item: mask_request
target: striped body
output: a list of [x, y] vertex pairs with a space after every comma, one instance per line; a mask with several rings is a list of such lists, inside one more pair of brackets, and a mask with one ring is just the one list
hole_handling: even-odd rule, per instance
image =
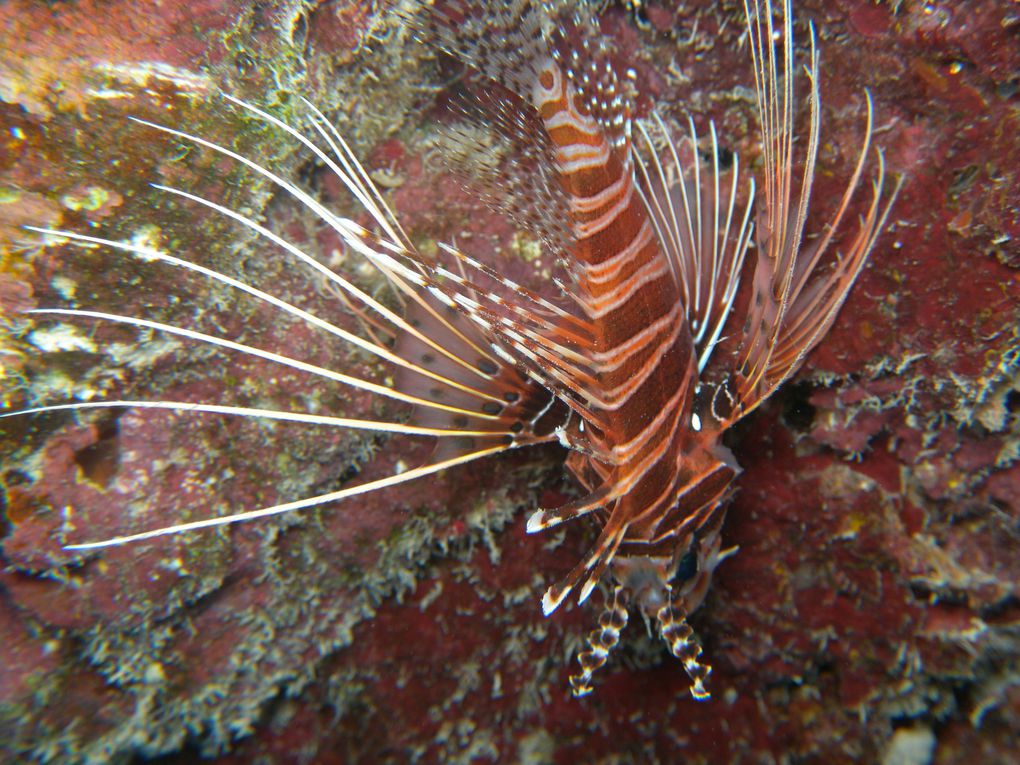
[[[568, 386], [586, 408], [584, 450], [575, 453], [567, 464], [582, 486], [598, 499], [598, 510], [603, 517], [602, 534], [588, 557], [543, 600], [546, 613], [555, 609], [582, 575], [588, 577], [581, 601], [611, 563], [617, 578], [650, 617], [664, 619], [671, 606], [670, 579], [697, 533], [708, 520], [712, 534], [706, 545], [717, 551], [723, 494], [737, 471], [717, 458], [715, 444], [720, 430], [692, 430], [694, 390], [698, 379], [697, 354], [673, 271], [636, 187], [630, 136], [622, 131], [615, 141], [591, 112], [570, 76], [551, 59], [538, 69], [532, 100], [555, 150], [556, 168], [570, 214], [573, 298], [590, 325], [590, 345], [584, 372]], [[704, 675], [693, 660], [697, 649], [690, 648], [697, 697], [708, 695], [700, 685]], [[707, 588], [710, 569], [697, 581], [698, 603]], [[588, 692], [587, 677], [573, 678], [575, 694]], [[629, 127], [629, 114], [623, 114], [619, 124]], [[592, 510], [587, 501], [573, 512]], [[699, 485], [707, 477], [708, 496]], [[677, 503], [681, 494], [689, 495], [688, 502]]]
[[659, 521], [674, 504], [696, 373], [694, 348], [672, 273], [635, 188], [629, 141], [614, 147], [599, 122], [590, 115], [578, 92], [551, 59], [540, 71], [532, 99], [555, 147], [559, 175], [571, 215], [576, 299], [592, 330], [588, 380], [576, 380], [575, 391], [589, 410], [586, 444], [598, 457], [580, 456], [569, 463], [577, 479], [590, 491], [606, 485], [616, 497], [606, 504], [605, 513], [610, 517], [596, 554], [626, 542], [652, 541]]

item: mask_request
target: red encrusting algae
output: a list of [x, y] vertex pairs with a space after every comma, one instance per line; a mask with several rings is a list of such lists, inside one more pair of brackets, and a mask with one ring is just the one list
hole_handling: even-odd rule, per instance
[[[260, 751], [275, 761], [376, 761], [417, 751], [426, 762], [486, 757], [499, 761], [646, 756], [666, 761], [686, 750], [712, 762], [791, 754], [838, 763], [876, 759], [910, 735], [933, 742], [935, 763], [1001, 758], [1019, 726], [1008, 658], [1016, 654], [1015, 523], [1018, 512], [1016, 370], [1017, 159], [1015, 22], [999, 2], [970, 3], [965, 24], [950, 4], [903, 3], [892, 7], [844, 0], [798, 3], [798, 18], [814, 20], [822, 43], [826, 132], [857, 146], [861, 85], [871, 87], [889, 167], [908, 176], [888, 243], [877, 250], [823, 347], [783, 398], [766, 405], [733, 444], [744, 471], [727, 523], [726, 542], [742, 549], [719, 570], [708, 605], [694, 619], [713, 658], [715, 688], [733, 690], [707, 706], [684, 700], [684, 673], [642, 640], [623, 650], [628, 669], [603, 669], [596, 731], [590, 708], [562, 698], [565, 662], [550, 647], [586, 630], [590, 615], [575, 609], [558, 620], [535, 620], [534, 603], [545, 585], [535, 571], [565, 570], [584, 548], [584, 535], [573, 528], [555, 551], [522, 531], [512, 509], [536, 506], [538, 492], [565, 489], [553, 456], [537, 464], [521, 455], [494, 462], [490, 476], [469, 469], [428, 480], [429, 503], [411, 519], [399, 507], [423, 508], [419, 493], [407, 487], [361, 501], [356, 515], [332, 510], [286, 530], [250, 528], [197, 540], [196, 567], [174, 571], [186, 547], [174, 541], [113, 554], [113, 564], [68, 567], [47, 539], [63, 520], [56, 496], [76, 503], [103, 496], [73, 453], [113, 439], [118, 465], [143, 467], [145, 444], [174, 443], [173, 461], [193, 465], [192, 504], [176, 504], [173, 469], [149, 477], [169, 482], [136, 500], [136, 512], [244, 508], [272, 501], [280, 481], [317, 483], [353, 464], [382, 471], [404, 457], [388, 445], [369, 462], [370, 441], [324, 444], [297, 428], [268, 436], [257, 427], [143, 412], [114, 430], [45, 421], [4, 423], [6, 526], [0, 629], [11, 651], [1, 682], [6, 747], [68, 762], [95, 752], [172, 752], [185, 745], [184, 724], [205, 747], [234, 746], [221, 760], [248, 761]], [[143, 94], [121, 101], [79, 91], [67, 99], [88, 104], [87, 113], [40, 107], [3, 88], [3, 118], [30, 137], [8, 141], [0, 185], [23, 192], [16, 205], [41, 199], [71, 227], [89, 215], [62, 205], [63, 188], [116, 187], [130, 214], [151, 220], [153, 157], [168, 171], [181, 167], [179, 147], [125, 125], [123, 113], [167, 119], [222, 139], [240, 128], [165, 87]], [[641, 29], [615, 9], [604, 25], [657, 101], [713, 117], [745, 162], [753, 159], [753, 111], [735, 88], [746, 81], [737, 17], [717, 3], [655, 3], [655, 31]], [[126, 291], [105, 259], [72, 250], [24, 253], [22, 235], [5, 249], [31, 265], [13, 278], [46, 298], [58, 263], [123, 308], [161, 294], [184, 294], [180, 284], [149, 270]], [[139, 386], [207, 395], [208, 385], [273, 397], [263, 364], [237, 361], [200, 384], [178, 349], [165, 348], [108, 389]], [[223, 226], [200, 210], [177, 209], [176, 238], [193, 251], [200, 241], [227, 241]], [[245, 8], [237, 7], [214, 62], [254, 30], [283, 61], [290, 55]], [[351, 53], [348, 73], [387, 67], [418, 83], [412, 69], [367, 47]], [[261, 76], [231, 62], [214, 80], [265, 92]], [[21, 7], [20, 17], [44, 30], [78, 9]], [[407, 190], [442, 173], [429, 164], [393, 196], [421, 205]], [[410, 157], [427, 156], [420, 134], [406, 129], [400, 139]], [[68, 351], [62, 368], [87, 373], [92, 360]], [[98, 146], [121, 147], [118, 182]], [[439, 221], [459, 199], [452, 190], [441, 211], [421, 208], [421, 216]], [[119, 6], [106, 4], [110, 25], [81, 33], [107, 39]], [[338, 96], [315, 87], [300, 89], [322, 105]], [[192, 184], [221, 183], [199, 162]], [[825, 163], [849, 160], [835, 145], [822, 147]], [[32, 457], [65, 450], [40, 473]], [[351, 111], [366, 114], [383, 107], [363, 98]], [[110, 604], [76, 620], [82, 602]], [[93, 60], [64, 65], [91, 78]], [[314, 71], [327, 71], [319, 50], [308, 50]], [[294, 215], [278, 202], [267, 205], [271, 216]], [[396, 208], [410, 231], [419, 216]], [[41, 88], [39, 99], [58, 105], [61, 97]], [[289, 396], [309, 395], [294, 377]], [[410, 587], [401, 604], [385, 596]], [[227, 305], [210, 319], [232, 319]]]

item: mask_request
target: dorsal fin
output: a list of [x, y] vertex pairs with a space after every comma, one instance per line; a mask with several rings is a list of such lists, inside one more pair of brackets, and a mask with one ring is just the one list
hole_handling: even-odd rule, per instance
[[416, 12], [404, 13], [404, 19], [426, 44], [438, 47], [491, 80], [524, 97], [529, 94], [536, 75], [536, 66], [549, 55], [548, 41], [555, 28], [549, 8], [559, 3], [537, 3], [530, 0], [506, 0], [500, 3], [473, 3], [466, 0], [418, 0], [414, 4]]
[[439, 128], [446, 135], [447, 150], [442, 154], [454, 171], [463, 178], [468, 191], [493, 210], [508, 217], [516, 226], [537, 236], [556, 261], [563, 260], [572, 244], [572, 235], [567, 224], [567, 203], [555, 176], [552, 147], [535, 110], [518, 94], [492, 81], [466, 83], [449, 101], [450, 111], [456, 122]]
[[[466, 88], [452, 99], [453, 112], [463, 123], [448, 128], [448, 136], [456, 147], [453, 165], [467, 165], [471, 177], [481, 180], [482, 200], [538, 236], [561, 261], [573, 242], [573, 234], [565, 224], [569, 217], [569, 207], [557, 178], [555, 154], [547, 129], [536, 109], [535, 88], [543, 71], [554, 65], [570, 83], [579, 107], [612, 146], [629, 147], [632, 106], [618, 80], [592, 8], [584, 3], [513, 0], [498, 4], [482, 4], [456, 0], [439, 3], [419, 0], [416, 13], [405, 14], [406, 22], [427, 42], [449, 53], [472, 70], [484, 86]], [[492, 151], [479, 140], [478, 125], [507, 142], [502, 162], [480, 164], [464, 162]]]
[[698, 155], [698, 136], [692, 119], [688, 116], [688, 135], [677, 141], [657, 113], [648, 120], [637, 124], [639, 137], [635, 155], [640, 191], [659, 242], [671, 264], [698, 353], [699, 372], [705, 369], [732, 308], [753, 229], [750, 219], [754, 188], [753, 180], [748, 182], [746, 192], [741, 192], [739, 159], [734, 153], [730, 169], [723, 169], [714, 124], [710, 124], [709, 164], [703, 168]]

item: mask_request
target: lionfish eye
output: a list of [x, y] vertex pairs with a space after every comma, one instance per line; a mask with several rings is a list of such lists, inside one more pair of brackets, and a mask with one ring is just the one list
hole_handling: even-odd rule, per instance
[[713, 396], [716, 386], [708, 383], [700, 383], [695, 387], [694, 398], [692, 404], [692, 410], [696, 412], [701, 412], [706, 410]]
[[692, 549], [685, 553], [678, 563], [674, 576], [677, 583], [685, 582], [695, 576], [698, 572], [698, 557], [696, 551]]

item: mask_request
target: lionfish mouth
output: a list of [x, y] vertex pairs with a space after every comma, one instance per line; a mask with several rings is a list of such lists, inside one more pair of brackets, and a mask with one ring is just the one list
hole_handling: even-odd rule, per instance
[[[248, 156], [194, 134], [140, 119], [137, 123], [246, 167], [303, 207], [392, 289], [400, 309], [360, 288], [348, 273], [325, 266], [311, 251], [245, 213], [168, 184], [155, 188], [231, 219], [338, 293], [362, 326], [355, 332], [230, 275], [146, 245], [65, 230], [31, 227], [48, 244], [98, 246], [198, 275], [364, 351], [392, 371], [378, 381], [224, 337], [136, 316], [81, 308], [39, 308], [28, 312], [35, 318], [111, 322], [233, 352], [349, 387], [408, 408], [407, 418], [364, 419], [208, 402], [123, 400], [81, 401], [32, 407], [0, 416], [110, 408], [165, 409], [433, 438], [436, 449], [423, 464], [393, 475], [281, 504], [67, 545], [68, 550], [85, 551], [293, 512], [402, 484], [514, 449], [556, 441], [571, 450], [567, 466], [585, 494], [561, 507], [538, 510], [527, 523], [529, 533], [585, 517], [599, 530], [589, 553], [546, 593], [541, 606], [548, 616], [576, 589], [581, 602], [614, 573], [610, 564], [649, 561], [674, 546], [711, 534], [710, 559], [692, 562], [696, 594], [676, 592], [664, 567], [652, 584], [662, 598], [654, 610], [661, 636], [689, 675], [693, 698], [705, 700], [710, 669], [687, 621], [719, 559], [718, 532], [735, 467], [722, 455], [721, 436], [795, 372], [807, 352], [821, 341], [869, 256], [896, 194], [883, 203], [884, 165], [880, 151], [870, 201], [857, 230], [826, 271], [820, 267], [851, 207], [868, 159], [872, 120], [870, 96], [860, 157], [834, 215], [809, 248], [803, 242], [820, 134], [819, 59], [812, 30], [807, 66], [810, 113], [806, 144], [794, 144], [794, 64], [791, 2], [784, 0], [781, 25], [774, 27], [772, 2], [744, 2], [764, 165], [757, 185], [735, 158], [723, 169], [716, 127], [709, 123], [708, 162], [698, 158], [703, 142], [689, 117], [687, 135], [679, 138], [659, 114], [637, 122], [592, 13], [557, 14], [530, 0], [490, 3], [420, 1], [406, 19], [420, 37], [459, 58], [486, 89], [467, 102], [462, 117], [485, 124], [513, 148], [511, 167], [497, 167], [484, 198], [534, 234], [564, 266], [555, 298], [533, 292], [453, 244], [442, 244], [439, 260], [421, 254], [341, 133], [307, 100], [309, 128], [303, 131], [260, 107], [225, 94], [225, 100], [295, 142], [348, 191], [372, 226], [337, 215], [295, 182]], [[570, 685], [577, 696], [590, 693], [593, 673], [604, 665], [628, 620], [626, 602], [650, 603], [634, 581], [619, 575]], [[745, 304], [737, 298], [744, 272], [751, 280]], [[796, 146], [804, 148], [799, 175], [794, 173]]]

